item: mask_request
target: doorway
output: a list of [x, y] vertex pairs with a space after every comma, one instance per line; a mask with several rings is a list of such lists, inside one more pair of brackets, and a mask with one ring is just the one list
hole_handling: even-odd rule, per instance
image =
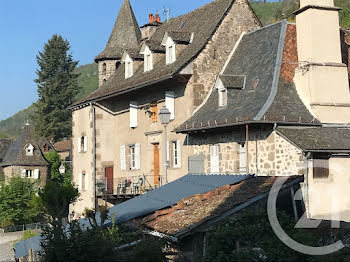
[[113, 167], [106, 167], [105, 170], [105, 175], [107, 187], [107, 194], [113, 195], [113, 190], [114, 186], [113, 181]]
[[154, 156], [153, 160], [153, 164], [154, 182], [155, 187], [156, 185], [159, 186], [159, 154], [159, 144], [153, 144], [153, 154]]

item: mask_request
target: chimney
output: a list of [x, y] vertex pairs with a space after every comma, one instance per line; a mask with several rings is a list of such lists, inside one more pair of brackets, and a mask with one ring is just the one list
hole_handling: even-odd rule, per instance
[[154, 16], [151, 12], [149, 15], [149, 23], [153, 23], [155, 20]]
[[157, 23], [158, 23], [162, 22], [160, 21], [160, 17], [158, 13], [156, 13], [155, 18]]
[[350, 109], [350, 103], [349, 84], [347, 66], [342, 62], [340, 30], [339, 23], [339, 8], [334, 7], [333, 0], [300, 0], [300, 9], [296, 11], [297, 45], [299, 65], [295, 73], [295, 81], [298, 92], [301, 98], [315, 117], [323, 123], [349, 123]]

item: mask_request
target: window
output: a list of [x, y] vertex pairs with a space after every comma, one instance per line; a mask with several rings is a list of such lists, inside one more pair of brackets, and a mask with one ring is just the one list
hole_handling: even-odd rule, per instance
[[126, 62], [125, 74], [125, 78], [130, 78], [133, 74], [133, 61], [131, 59], [127, 59]]
[[33, 170], [26, 170], [26, 178], [31, 178], [35, 175], [34, 174]]
[[178, 141], [173, 141], [171, 142], [172, 148], [171, 152], [172, 158], [172, 167], [175, 168], [181, 168], [181, 144], [180, 140], [176, 140]]
[[170, 120], [174, 120], [175, 118], [175, 92], [173, 91], [166, 91], [165, 94], [165, 105], [170, 112], [171, 113], [170, 118]]
[[82, 136], [78, 138], [78, 152], [86, 152], [88, 151], [87, 146], [87, 136]]
[[219, 145], [211, 145], [210, 148], [210, 173], [219, 173]]
[[80, 174], [79, 181], [79, 191], [86, 191], [88, 188], [88, 177], [85, 171], [84, 171]]
[[21, 176], [23, 178], [38, 179], [39, 179], [39, 175], [40, 173], [39, 169], [30, 170], [22, 169]]
[[153, 69], [152, 54], [150, 53], [146, 54], [145, 53], [144, 62], [144, 69], [145, 73], [147, 71], [149, 71]]
[[130, 157], [130, 169], [134, 170], [135, 168], [136, 170], [136, 158], [135, 145], [131, 145], [130, 147], [129, 145]]
[[158, 112], [157, 103], [153, 103], [153, 105], [152, 103], [150, 109], [152, 121], [154, 123], [156, 123], [158, 119]]
[[218, 89], [219, 106], [220, 107], [226, 107], [227, 105], [227, 89], [223, 89], [225, 88], [221, 89]]
[[115, 69], [116, 71], [119, 67], [121, 63], [120, 62], [116, 62], [115, 65]]
[[170, 64], [174, 62], [175, 62], [175, 44], [167, 46], [166, 51], [166, 64]]
[[321, 159], [313, 159], [313, 177], [314, 179], [321, 178], [328, 178], [329, 176], [329, 159], [325, 158]]
[[84, 172], [82, 175], [82, 190], [84, 190], [85, 192], [86, 188], [86, 175]]
[[138, 103], [136, 101], [132, 101], [131, 100], [129, 108], [130, 106], [129, 112], [130, 110], [130, 116], [129, 114], [130, 120], [129, 118], [130, 123], [129, 124], [131, 128], [136, 128], [138, 125]]
[[26, 155], [29, 156], [33, 156], [34, 147], [30, 144], [29, 144], [25, 147]]
[[102, 75], [106, 75], [107, 68], [106, 63], [103, 63], [102, 68]]

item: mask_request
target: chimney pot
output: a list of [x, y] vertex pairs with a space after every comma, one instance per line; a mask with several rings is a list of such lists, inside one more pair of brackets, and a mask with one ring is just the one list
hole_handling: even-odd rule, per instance
[[155, 16], [156, 22], [160, 23], [161, 21], [160, 22], [160, 17], [158, 13], [157, 12]]
[[149, 15], [149, 23], [153, 23], [154, 21], [154, 16], [151, 12]]

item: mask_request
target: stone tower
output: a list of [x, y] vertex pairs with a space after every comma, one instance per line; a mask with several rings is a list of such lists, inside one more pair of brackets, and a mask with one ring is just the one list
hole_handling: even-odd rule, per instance
[[130, 49], [135, 49], [139, 46], [141, 39], [141, 32], [133, 11], [131, 6], [129, 0], [124, 0], [118, 16], [107, 44], [104, 50], [95, 58], [95, 62], [98, 63], [99, 73], [99, 87], [113, 74], [120, 64], [123, 53], [126, 48]]
[[350, 109], [350, 102], [349, 81], [347, 67], [342, 60], [340, 38], [340, 32], [338, 12], [341, 9], [334, 7], [333, 0], [300, 0], [300, 10], [295, 12], [296, 16], [297, 36], [297, 43], [299, 66], [296, 71], [295, 80], [298, 91], [305, 103], [317, 119], [324, 123], [349, 123]]

